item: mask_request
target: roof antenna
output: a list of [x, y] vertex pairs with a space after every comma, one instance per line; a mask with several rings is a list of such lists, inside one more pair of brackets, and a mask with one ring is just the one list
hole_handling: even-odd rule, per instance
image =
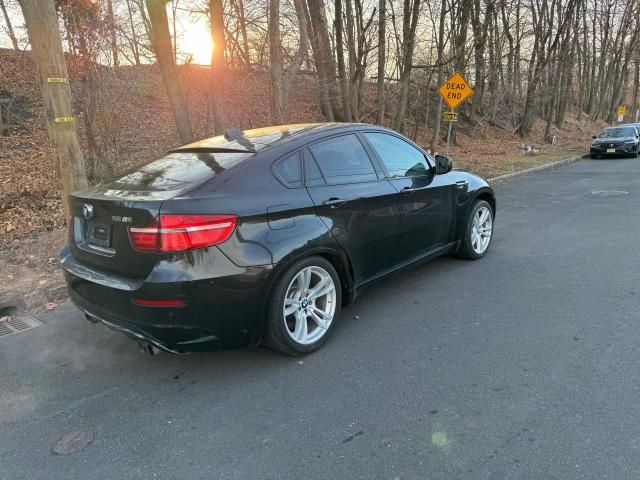
[[225, 129], [225, 133], [224, 135], [227, 140], [232, 140], [243, 137], [244, 133], [242, 130], [236, 129]]

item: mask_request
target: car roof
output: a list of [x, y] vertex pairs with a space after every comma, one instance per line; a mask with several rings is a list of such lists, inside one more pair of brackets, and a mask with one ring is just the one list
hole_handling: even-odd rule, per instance
[[176, 148], [171, 152], [240, 152], [257, 153], [272, 147], [283, 145], [294, 140], [300, 140], [318, 133], [358, 126], [367, 124], [342, 123], [326, 123], [316, 123], [294, 124], [266, 127], [241, 131], [233, 129], [226, 130], [225, 134], [209, 138]]
[[635, 128], [637, 129], [636, 125], [630, 124], [622, 124], [620, 125], [609, 127], [604, 128], [603, 131], [617, 130], [622, 129], [628, 129]]

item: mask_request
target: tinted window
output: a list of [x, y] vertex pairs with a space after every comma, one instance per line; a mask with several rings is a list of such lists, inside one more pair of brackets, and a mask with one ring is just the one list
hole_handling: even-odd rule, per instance
[[148, 164], [116, 180], [109, 185], [112, 188], [125, 190], [166, 191], [181, 191], [195, 187], [214, 177], [218, 173], [230, 168], [253, 156], [253, 153], [193, 153], [175, 152]]
[[363, 146], [355, 135], [350, 134], [329, 139], [313, 144], [309, 148], [316, 160], [327, 182], [335, 184], [371, 181], [377, 179], [373, 166]]
[[284, 159], [276, 163], [275, 171], [279, 177], [291, 186], [302, 186], [302, 171], [301, 167], [300, 154], [299, 152], [295, 152]]
[[389, 173], [390, 178], [391, 177], [423, 176], [428, 174], [430, 167], [423, 153], [408, 143], [392, 135], [381, 133], [365, 133], [364, 135], [378, 154]]
[[305, 180], [307, 186], [315, 186], [325, 184], [324, 179], [315, 161], [311, 155], [307, 154], [304, 155], [305, 159]]

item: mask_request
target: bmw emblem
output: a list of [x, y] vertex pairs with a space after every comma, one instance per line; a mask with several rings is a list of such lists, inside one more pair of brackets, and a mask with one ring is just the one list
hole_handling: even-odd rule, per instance
[[94, 217], [94, 208], [92, 205], [88, 204], [84, 204], [82, 208], [82, 212], [83, 216], [86, 220], [88, 220]]
[[307, 299], [306, 298], [301, 301], [301, 305], [303, 308], [307, 308], [308, 304], [309, 304]]

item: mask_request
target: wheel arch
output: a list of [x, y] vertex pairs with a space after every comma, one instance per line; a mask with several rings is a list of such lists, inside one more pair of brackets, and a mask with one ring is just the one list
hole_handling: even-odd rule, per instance
[[321, 257], [328, 261], [333, 266], [337, 273], [341, 284], [342, 302], [342, 306], [347, 305], [353, 301], [355, 297], [354, 272], [352, 264], [350, 259], [345, 251], [341, 249], [339, 250], [327, 247], [317, 247], [287, 258], [276, 266], [266, 289], [259, 316], [259, 343], [263, 337], [266, 321], [266, 315], [272, 293], [285, 272], [295, 263], [308, 257], [317, 256]]
[[483, 200], [487, 202], [491, 207], [493, 214], [495, 220], [496, 213], [496, 204], [495, 197], [491, 191], [487, 189], [481, 190], [475, 195], [470, 203], [469, 210], [470, 210], [473, 204], [477, 200]]

